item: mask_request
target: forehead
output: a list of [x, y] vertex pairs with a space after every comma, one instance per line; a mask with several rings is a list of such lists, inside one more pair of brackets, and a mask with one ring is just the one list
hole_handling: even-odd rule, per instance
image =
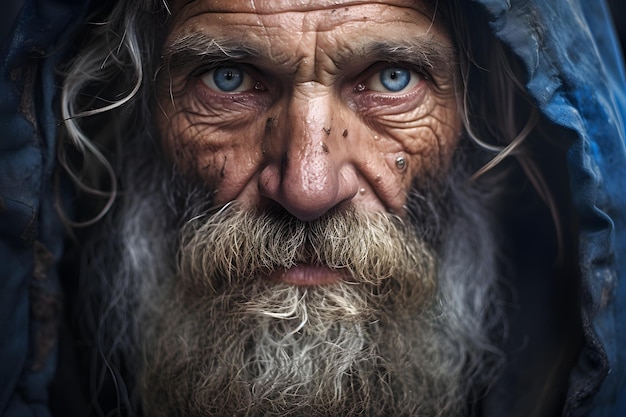
[[173, 19], [170, 28], [170, 39], [203, 32], [218, 36], [222, 34], [231, 37], [251, 37], [245, 35], [252, 33], [252, 37], [271, 35], [295, 38], [299, 34], [315, 32], [319, 34], [330, 33], [335, 36], [361, 35], [366, 27], [368, 35], [376, 34], [380, 37], [428, 34], [446, 40], [446, 34], [437, 22], [435, 10], [429, 0], [373, 0], [367, 1], [341, 0], [180, 0], [172, 5]]
[[454, 51], [453, 44], [429, 0], [388, 0], [382, 1], [324, 0], [194, 0], [174, 4], [173, 15], [164, 49], [163, 59], [170, 65], [183, 66], [213, 59], [222, 60], [233, 58], [286, 75], [298, 72], [301, 81], [320, 80], [319, 74], [351, 70], [358, 71], [377, 61], [414, 62], [433, 68], [435, 80], [439, 75], [446, 77], [453, 73]]
[[261, 14], [292, 11], [299, 11], [301, 12], [315, 10], [332, 9], [364, 4], [371, 4], [394, 5], [400, 7], [405, 7], [419, 9], [425, 12], [433, 12], [433, 0], [315, 0], [174, 0], [172, 7], [173, 13], [177, 13], [184, 9], [193, 10], [207, 10], [227, 12], [245, 12]]

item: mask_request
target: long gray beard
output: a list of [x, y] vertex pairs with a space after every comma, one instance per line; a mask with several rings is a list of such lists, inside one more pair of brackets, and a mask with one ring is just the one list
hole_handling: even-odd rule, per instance
[[[185, 208], [163, 220], [166, 204], [162, 196], [177, 193], [168, 186], [140, 184], [129, 194], [118, 220], [122, 247], [111, 300], [124, 296], [127, 303], [111, 302], [115, 307], [104, 331], [117, 334], [118, 351], [143, 365], [135, 369], [144, 415], [151, 416], [452, 416], [468, 415], [476, 396], [482, 394], [496, 371], [498, 355], [487, 334], [497, 320], [493, 300], [496, 277], [494, 240], [482, 197], [455, 176], [450, 179], [445, 202], [429, 203], [420, 207], [445, 207], [448, 219], [430, 218], [438, 213], [420, 214], [420, 219], [441, 225], [440, 244], [421, 238], [429, 234], [392, 216], [360, 213], [352, 209], [332, 212], [315, 222], [302, 223], [277, 210], [267, 213], [244, 212], [235, 206], [207, 215], [191, 193]], [[330, 285], [304, 287], [268, 282], [262, 278], [269, 272], [301, 263], [324, 264], [345, 272], [345, 281]], [[178, 215], [193, 218], [178, 232], [174, 227]], [[121, 325], [130, 330], [126, 338], [118, 336]], [[181, 243], [169, 246], [173, 236]]]

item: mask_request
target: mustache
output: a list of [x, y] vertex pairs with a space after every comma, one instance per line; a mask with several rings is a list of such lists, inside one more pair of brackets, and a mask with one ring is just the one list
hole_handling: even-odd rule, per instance
[[417, 286], [425, 290], [434, 287], [434, 255], [427, 243], [417, 237], [411, 226], [397, 216], [386, 213], [358, 211], [352, 207], [332, 210], [314, 221], [301, 221], [277, 206], [263, 211], [243, 209], [236, 204], [230, 204], [213, 213], [195, 217], [182, 227], [178, 254], [180, 275], [185, 282], [196, 290], [218, 292], [225, 286], [239, 285], [254, 282], [276, 270], [287, 269], [301, 264], [323, 265], [340, 272], [347, 282], [380, 286], [393, 277], [396, 284], [401, 283], [403, 277], [424, 277], [423, 286]]

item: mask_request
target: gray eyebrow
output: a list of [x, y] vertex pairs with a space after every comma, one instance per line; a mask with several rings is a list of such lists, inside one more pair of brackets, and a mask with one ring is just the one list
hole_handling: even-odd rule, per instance
[[165, 45], [161, 58], [161, 64], [165, 66], [172, 72], [199, 65], [209, 63], [218, 63], [233, 60], [256, 60], [262, 55], [260, 52], [248, 47], [242, 43], [226, 38], [220, 39], [205, 33], [193, 33], [180, 38], [176, 39]]
[[[332, 53], [334, 63], [338, 69], [347, 69], [355, 65], [376, 61], [395, 63], [406, 63], [425, 70], [436, 69], [437, 75], [445, 77], [455, 77], [457, 64], [456, 54], [454, 48], [442, 45], [433, 38], [428, 36], [417, 36], [414, 38], [400, 41], [396, 40], [381, 40], [366, 41], [361, 45], [351, 48], [340, 49]], [[250, 45], [227, 37], [214, 37], [210, 34], [198, 32], [183, 36], [172, 41], [165, 46], [161, 59], [161, 65], [173, 73], [204, 64], [218, 64], [222, 62], [234, 61], [261, 62], [266, 54]]]
[[406, 63], [426, 70], [435, 69], [440, 75], [453, 77], [456, 73], [458, 60], [454, 48], [442, 45], [433, 38], [416, 37], [402, 41], [391, 40], [367, 42], [363, 45], [348, 51], [339, 51], [334, 64], [339, 68], [344, 68], [361, 61], [377, 61], [393, 63]]

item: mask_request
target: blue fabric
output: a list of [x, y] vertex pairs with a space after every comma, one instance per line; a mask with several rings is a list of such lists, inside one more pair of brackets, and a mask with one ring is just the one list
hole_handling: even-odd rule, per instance
[[[491, 15], [493, 32], [523, 60], [529, 75], [528, 89], [547, 118], [556, 124], [570, 130], [576, 139], [568, 154], [568, 164], [575, 209], [580, 218], [580, 266], [582, 273], [582, 314], [586, 342], [572, 375], [564, 415], [603, 417], [626, 416], [626, 185], [626, 154], [624, 146], [624, 117], [626, 110], [626, 86], [621, 56], [604, 2], [594, 0], [468, 0], [482, 4]], [[0, 336], [0, 412], [5, 417], [49, 416], [47, 388], [55, 369], [54, 320], [60, 313], [61, 298], [55, 266], [63, 250], [64, 230], [54, 210], [55, 196], [53, 192], [56, 120], [52, 105], [57, 89], [54, 70], [62, 56], [64, 42], [83, 19], [88, 0], [28, 0], [14, 29], [11, 43], [3, 48], [0, 85]]]
[[[626, 154], [624, 146], [624, 117], [626, 113], [626, 86], [621, 52], [604, 2], [579, 0], [545, 1], [513, 0], [509, 2], [497, 0], [477, 0], [485, 6], [494, 17], [492, 24], [496, 36], [509, 45], [525, 64], [529, 75], [527, 87], [545, 115], [556, 124], [575, 131], [577, 138], [568, 155], [568, 165], [575, 208], [580, 217], [580, 267], [582, 271], [582, 317], [586, 340], [577, 368], [573, 371], [568, 401], [564, 415], [590, 415], [596, 417], [626, 416], [626, 248]], [[608, 375], [602, 371], [604, 362], [608, 368]]]
[[82, 18], [85, 8], [83, 0], [59, 0], [55, 1], [30, 1], [25, 4], [10, 43], [3, 48], [0, 85], [0, 240], [0, 411], [5, 417], [32, 416], [43, 417], [51, 415], [48, 409], [48, 386], [55, 370], [55, 360], [57, 321], [61, 313], [61, 295], [55, 266], [63, 250], [64, 231], [54, 209], [53, 172], [55, 165], [55, 138], [58, 121], [52, 113], [52, 103], [57, 92], [55, 68], [60, 60], [60, 47]]

